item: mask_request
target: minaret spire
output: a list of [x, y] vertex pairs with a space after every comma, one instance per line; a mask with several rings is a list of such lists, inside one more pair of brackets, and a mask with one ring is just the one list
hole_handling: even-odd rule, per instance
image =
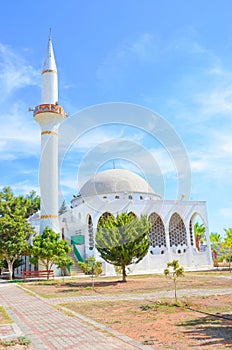
[[65, 119], [66, 114], [58, 102], [58, 80], [53, 48], [50, 31], [49, 40], [42, 72], [42, 99], [41, 104], [35, 107], [34, 112], [34, 118], [39, 124], [41, 128], [41, 147], [40, 170], [40, 184], [41, 206], [41, 213], [40, 229], [41, 234], [46, 226], [47, 226], [58, 232], [59, 230], [58, 213], [58, 130], [60, 123]]
[[49, 71], [53, 71], [57, 72], [57, 70], [54, 53], [52, 41], [51, 28], [50, 29], [49, 38], [48, 43], [47, 50], [43, 66], [42, 73]]
[[56, 104], [58, 101], [58, 77], [57, 70], [54, 53], [51, 34], [51, 29], [50, 32], [49, 37], [46, 54], [42, 70], [42, 103], [49, 103]]

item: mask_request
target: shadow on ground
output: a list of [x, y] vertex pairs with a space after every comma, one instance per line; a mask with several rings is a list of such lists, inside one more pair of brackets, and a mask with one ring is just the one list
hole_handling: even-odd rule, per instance
[[[37, 282], [36, 285], [39, 286], [39, 285], [44, 286], [48, 285], [56, 288], [56, 293], [61, 293], [73, 292], [77, 292], [79, 288], [80, 289], [92, 288], [92, 281], [90, 280], [91, 281], [73, 282], [65, 282], [65, 284], [58, 284], [55, 282], [50, 281], [47, 283], [43, 281], [44, 282]], [[95, 281], [94, 284], [95, 288], [99, 288], [114, 287], [123, 283], [123, 282], [119, 280], [117, 281]], [[101, 290], [97, 291], [100, 292], [100, 291]]]
[[213, 345], [218, 347], [220, 350], [220, 346], [231, 348], [232, 346], [232, 314], [224, 314], [223, 316], [228, 319], [219, 318], [212, 316], [200, 317], [183, 322], [178, 326], [184, 326], [190, 329], [183, 332], [189, 337], [201, 342], [201, 346], [205, 346], [206, 348]]

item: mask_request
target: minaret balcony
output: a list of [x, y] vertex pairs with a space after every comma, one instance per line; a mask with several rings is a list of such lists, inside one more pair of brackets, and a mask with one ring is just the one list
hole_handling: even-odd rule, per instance
[[60, 105], [56, 104], [42, 104], [37, 106], [36, 106], [33, 112], [33, 116], [35, 117], [37, 115], [41, 113], [55, 113], [60, 115], [64, 117], [66, 117], [67, 116], [64, 110]]

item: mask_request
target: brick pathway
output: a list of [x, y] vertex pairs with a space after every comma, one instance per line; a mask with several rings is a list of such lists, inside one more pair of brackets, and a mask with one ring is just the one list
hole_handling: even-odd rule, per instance
[[26, 337], [30, 338], [33, 345], [36, 350], [58, 349], [63, 350], [69, 350], [73, 349], [82, 350], [121, 350], [152, 349], [149, 347], [141, 344], [119, 333], [93, 322], [92, 325], [87, 324], [85, 317], [79, 317], [76, 313], [75, 317], [69, 316], [57, 310], [46, 301], [36, 297], [27, 293], [16, 285], [8, 283], [0, 284], [0, 303], [7, 311], [10, 316]]

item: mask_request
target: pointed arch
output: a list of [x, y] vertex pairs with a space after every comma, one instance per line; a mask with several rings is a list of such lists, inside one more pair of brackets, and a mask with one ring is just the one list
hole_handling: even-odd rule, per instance
[[131, 217], [137, 218], [136, 214], [134, 212], [130, 211], [128, 214], [129, 216], [133, 216]]
[[157, 213], [154, 212], [149, 215], [149, 218], [148, 218], [152, 225], [151, 231], [149, 232], [149, 236], [151, 243], [152, 247], [159, 247], [159, 248], [163, 246], [166, 247], [166, 241], [165, 228], [163, 222], [161, 218]]
[[172, 246], [176, 246], [176, 247], [180, 245], [182, 246], [185, 245], [187, 246], [187, 233], [186, 228], [184, 224], [184, 222], [180, 215], [178, 213], [174, 213], [171, 217], [169, 223], [169, 230], [170, 244], [171, 248]]
[[99, 217], [97, 227], [98, 227], [102, 220], [105, 221], [106, 221], [106, 219], [110, 216], [114, 217], [112, 216], [114, 215], [108, 212], [105, 212]]
[[190, 238], [191, 246], [196, 246], [197, 250], [199, 250], [200, 252], [199, 240], [197, 244], [197, 237], [195, 236], [194, 229], [194, 224], [198, 222], [197, 220], [195, 223], [195, 220], [199, 218], [202, 223], [203, 226], [206, 227], [204, 219], [198, 212], [195, 212], [191, 217], [189, 222], [189, 226]]

